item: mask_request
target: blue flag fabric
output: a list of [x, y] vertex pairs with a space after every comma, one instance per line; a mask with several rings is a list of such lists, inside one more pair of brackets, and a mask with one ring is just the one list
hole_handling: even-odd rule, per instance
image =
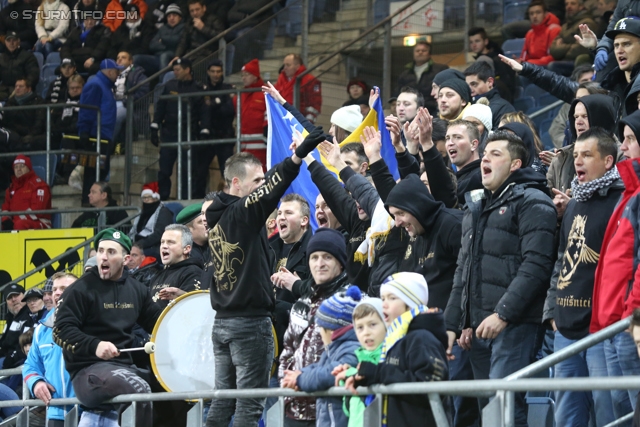
[[[289, 149], [295, 129], [305, 137], [308, 133], [295, 117], [269, 95], [265, 94], [268, 124], [267, 147], [267, 165], [269, 169], [282, 161], [286, 158], [291, 156], [292, 152]], [[285, 194], [294, 193], [299, 194], [309, 202], [311, 212], [310, 223], [313, 231], [317, 230], [317, 224], [315, 218], [315, 202], [318, 195], [319, 191], [313, 182], [309, 173], [305, 162], [303, 162], [299, 175], [293, 182]], [[312, 154], [318, 162], [321, 160], [319, 151], [316, 149]]]
[[386, 128], [384, 111], [380, 97], [378, 97], [375, 102], [373, 108], [377, 115], [377, 122], [381, 137], [381, 156], [384, 160], [393, 176], [397, 181], [400, 177], [395, 154], [395, 150], [392, 143], [390, 133]]

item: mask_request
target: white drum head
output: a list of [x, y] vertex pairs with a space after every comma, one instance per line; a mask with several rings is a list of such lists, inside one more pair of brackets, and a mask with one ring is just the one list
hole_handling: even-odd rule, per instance
[[156, 343], [156, 351], [151, 356], [151, 364], [156, 377], [162, 386], [169, 392], [185, 392], [209, 390], [215, 389], [215, 366], [211, 335], [215, 312], [211, 307], [209, 291], [201, 290], [182, 295], [165, 308], [158, 320], [153, 332], [151, 340]]

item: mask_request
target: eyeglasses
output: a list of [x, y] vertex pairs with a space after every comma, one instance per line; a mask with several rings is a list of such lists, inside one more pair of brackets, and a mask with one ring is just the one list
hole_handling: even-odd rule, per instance
[[154, 197], [153, 196], [145, 195], [146, 196], [142, 196], [141, 198], [143, 201], [147, 201], [154, 200]]

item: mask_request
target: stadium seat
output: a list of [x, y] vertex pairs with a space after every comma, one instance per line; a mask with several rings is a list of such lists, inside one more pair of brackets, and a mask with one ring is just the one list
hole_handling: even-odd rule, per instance
[[506, 57], [511, 58], [513, 56], [520, 57], [525, 41], [524, 37], [519, 39], [514, 39], [506, 40], [502, 45], [502, 49]]
[[[525, 400], [528, 406], [528, 423], [529, 427], [554, 427], [554, 415], [555, 403], [550, 392], [526, 392]], [[533, 378], [553, 378], [553, 369], [549, 367], [549, 369], [537, 374], [534, 374]]]
[[61, 227], [61, 214], [59, 213], [53, 213], [52, 215], [51, 213], [51, 218], [52, 228], [55, 229], [60, 229]]
[[532, 97], [536, 100], [545, 95], [549, 95], [547, 91], [534, 84], [529, 84], [531, 85], [526, 86], [524, 90], [524, 96], [527, 97]]
[[514, 95], [514, 99], [518, 99], [524, 96], [524, 87], [520, 86], [516, 86], [515, 92]]
[[538, 97], [537, 98], [538, 106], [542, 107], [547, 106], [559, 100], [558, 98], [549, 93], [547, 93]]
[[38, 85], [42, 84], [38, 93], [45, 100], [50, 86], [52, 82], [56, 80], [57, 76], [53, 75], [54, 76], [49, 76], [45, 78], [42, 78]]
[[541, 135], [541, 140], [545, 150], [552, 150], [556, 147], [555, 146], [551, 137], [548, 131], [543, 131]]
[[33, 52], [33, 53], [36, 58], [40, 69], [42, 69], [44, 61], [44, 57], [43, 57], [42, 53], [37, 52]]
[[45, 64], [54, 64], [59, 65], [61, 62], [60, 52], [53, 52], [48, 55], [46, 59]]
[[536, 99], [531, 96], [524, 96], [515, 100], [513, 105], [516, 111], [521, 111], [528, 114], [536, 109]]
[[184, 207], [181, 203], [177, 202], [171, 202], [167, 203], [164, 203], [164, 206], [171, 210], [174, 215], [173, 222], [175, 222], [176, 218], [179, 213]]
[[519, 3], [515, 3], [505, 4], [504, 8], [503, 25], [506, 24], [517, 21], [525, 20], [527, 10], [528, 8], [529, 2], [521, 2]]
[[[45, 153], [40, 155], [32, 155], [31, 160], [34, 170], [39, 177], [47, 182], [46, 171], [46, 157]], [[53, 185], [55, 172], [57, 165], [57, 155], [53, 154], [50, 154], [50, 163], [49, 178], [48, 182], [51, 188]]]
[[55, 71], [59, 66], [59, 64], [45, 63], [41, 69], [41, 79], [45, 79], [50, 76], [55, 76]]

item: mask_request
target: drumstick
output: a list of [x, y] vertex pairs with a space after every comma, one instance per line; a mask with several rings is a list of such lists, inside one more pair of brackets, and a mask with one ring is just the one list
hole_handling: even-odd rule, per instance
[[119, 352], [125, 352], [140, 351], [144, 350], [147, 354], [151, 354], [155, 352], [155, 343], [153, 342], [147, 342], [144, 346], [144, 347], [131, 348], [127, 349], [120, 349]]
[[[80, 137], [75, 135], [66, 135], [65, 133], [64, 138], [78, 140], [80, 139]], [[89, 141], [93, 142], [97, 142], [97, 138], [89, 138]], [[109, 142], [105, 139], [102, 139], [101, 137], [101, 143], [103, 143], [105, 144]]]

